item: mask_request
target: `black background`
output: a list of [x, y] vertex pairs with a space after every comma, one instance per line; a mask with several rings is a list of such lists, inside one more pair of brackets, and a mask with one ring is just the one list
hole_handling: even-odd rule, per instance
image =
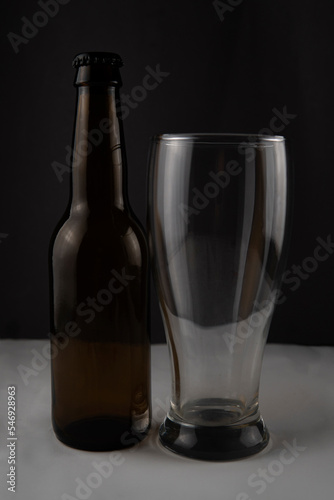
[[[124, 60], [122, 92], [128, 94], [143, 81], [147, 66], [169, 73], [124, 120], [128, 161], [129, 195], [133, 209], [144, 224], [146, 217], [146, 169], [149, 136], [159, 132], [233, 132], [256, 133], [269, 126], [275, 109], [295, 115], [280, 133], [291, 139], [294, 148], [295, 186], [292, 238], [287, 265], [290, 279], [283, 287], [285, 302], [276, 308], [269, 336], [269, 341], [308, 344], [334, 344], [332, 327], [334, 254], [329, 254], [327, 260], [319, 262], [316, 270], [308, 271], [297, 282], [295, 266], [309, 266], [319, 237], [325, 239], [334, 233], [333, 136], [334, 129], [333, 24], [334, 5], [332, 0], [226, 0], [227, 9], [209, 0], [147, 1], [70, 0], [26, 43], [19, 43], [16, 54], [7, 35], [11, 32], [21, 36], [25, 17], [31, 21], [41, 8], [36, 0], [3, 0], [1, 6], [1, 216], [0, 224], [1, 304], [0, 332], [2, 337], [46, 338], [49, 328], [48, 270], [47, 259], [49, 239], [67, 204], [69, 193], [69, 173], [60, 183], [51, 165], [55, 161], [65, 164], [66, 146], [71, 144], [75, 105], [74, 72], [70, 64], [75, 53], [87, 51], [111, 51], [119, 53]], [[154, 288], [152, 289], [152, 341], [159, 342], [165, 340]]]

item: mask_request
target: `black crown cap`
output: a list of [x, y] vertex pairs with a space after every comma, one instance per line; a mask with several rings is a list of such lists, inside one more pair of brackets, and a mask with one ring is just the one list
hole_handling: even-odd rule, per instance
[[74, 68], [78, 68], [82, 66], [86, 66], [94, 64], [109, 64], [118, 67], [118, 68], [123, 66], [123, 62], [121, 58], [118, 54], [109, 52], [89, 52], [85, 53], [81, 53], [75, 56], [73, 60], [72, 65]]

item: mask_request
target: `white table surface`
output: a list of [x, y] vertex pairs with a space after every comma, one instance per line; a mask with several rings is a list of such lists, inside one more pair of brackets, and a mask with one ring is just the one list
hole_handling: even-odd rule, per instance
[[[271, 435], [270, 445], [262, 452], [247, 459], [227, 462], [208, 462], [182, 458], [162, 448], [157, 439], [157, 429], [167, 409], [170, 390], [170, 377], [167, 347], [163, 345], [152, 346], [152, 390], [153, 428], [148, 438], [136, 447], [112, 455], [108, 452], [88, 452], [72, 449], [59, 442], [53, 433], [50, 416], [50, 368], [48, 363], [28, 379], [28, 385], [24, 384], [17, 368], [20, 364], [30, 367], [34, 348], [39, 352], [48, 341], [32, 340], [1, 340], [0, 345], [0, 500], [71, 500], [75, 499], [112, 500], [252, 500], [261, 498], [267, 500], [325, 500], [334, 498], [334, 348], [267, 344], [263, 365], [260, 395], [260, 406]], [[17, 474], [16, 493], [7, 492], [6, 475], [9, 470], [7, 440], [7, 385], [16, 385], [17, 407]], [[95, 470], [93, 463], [107, 462], [105, 478]], [[86, 488], [76, 489], [79, 484], [86, 484]], [[292, 447], [294, 451], [281, 452]]]

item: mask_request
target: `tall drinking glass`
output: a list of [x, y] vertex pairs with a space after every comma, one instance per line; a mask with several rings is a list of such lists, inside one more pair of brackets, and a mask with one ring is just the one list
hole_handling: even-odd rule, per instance
[[165, 447], [177, 453], [198, 459], [217, 460], [239, 458], [259, 452], [268, 444], [269, 435], [260, 413], [258, 399], [262, 358], [284, 264], [290, 191], [289, 173], [285, 141], [281, 136], [256, 136], [221, 134], [163, 134], [152, 138], [150, 151], [149, 222], [150, 242], [154, 263], [154, 272], [169, 350], [172, 369], [172, 391], [169, 411], [160, 429], [160, 440]]

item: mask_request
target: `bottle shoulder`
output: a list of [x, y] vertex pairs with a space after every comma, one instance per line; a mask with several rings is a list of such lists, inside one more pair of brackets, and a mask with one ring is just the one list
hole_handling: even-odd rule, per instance
[[88, 234], [96, 236], [107, 236], [111, 234], [115, 236], [118, 235], [122, 238], [131, 232], [133, 232], [145, 238], [145, 234], [140, 222], [136, 219], [131, 212], [119, 209], [115, 209], [109, 213], [100, 213], [102, 212], [94, 213], [70, 212], [67, 218], [63, 222], [58, 232], [57, 236], [63, 233], [67, 233], [67, 236], [71, 235], [73, 231], [76, 233]]
[[127, 212], [118, 209], [111, 214], [93, 214], [85, 215], [72, 213], [62, 226], [59, 231], [55, 239], [53, 247], [53, 254], [54, 258], [63, 258], [70, 254], [84, 254], [87, 258], [93, 258], [97, 255], [101, 258], [104, 256], [113, 256], [123, 260], [133, 261], [146, 259], [148, 253], [146, 237], [144, 232], [139, 223]]

